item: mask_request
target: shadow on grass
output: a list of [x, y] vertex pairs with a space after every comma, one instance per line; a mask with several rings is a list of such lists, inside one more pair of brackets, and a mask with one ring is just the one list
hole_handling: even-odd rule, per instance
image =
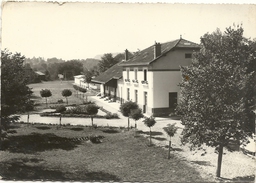
[[246, 182], [254, 182], [255, 180], [255, 176], [253, 175], [250, 176], [236, 177], [231, 180], [234, 181], [238, 181], [241, 182], [239, 181]]
[[52, 128], [45, 126], [40, 126], [35, 128], [38, 128], [36, 129], [47, 130]]
[[107, 133], [120, 133], [120, 131], [113, 129], [105, 129], [103, 130], [102, 131], [102, 132]]
[[[164, 133], [156, 131], [151, 131], [151, 137], [152, 136], [161, 135]], [[149, 135], [150, 133], [149, 131], [143, 132], [145, 131], [137, 131], [139, 135], [140, 134], [144, 134]]]
[[70, 128], [70, 130], [77, 131], [83, 131], [84, 129], [85, 128], [75, 127], [74, 128]]
[[1, 149], [4, 150], [8, 150], [9, 152], [18, 153], [34, 153], [39, 152], [56, 149], [70, 150], [74, 149], [78, 145], [82, 143], [79, 141], [72, 141], [68, 138], [56, 136], [55, 134], [50, 133], [42, 134], [36, 133], [32, 133], [28, 135], [11, 136], [7, 139], [9, 140], [3, 144], [2, 145]]
[[150, 137], [153, 139], [160, 141], [165, 141], [166, 139], [167, 138], [157, 137]]
[[[1, 162], [0, 165], [0, 176], [1, 174], [3, 180], [28, 181], [37, 180], [44, 181], [48, 180], [49, 181], [101, 181], [120, 181], [120, 179], [116, 176], [108, 173], [102, 172], [90, 172], [86, 170], [85, 171], [73, 172], [68, 172], [68, 170], [62, 171], [58, 167], [58, 169], [43, 167], [43, 160], [41, 159], [31, 158], [33, 159], [13, 159], [8, 162]], [[41, 167], [39, 163], [39, 162], [42, 162]]]
[[214, 166], [210, 164], [210, 161], [191, 161], [191, 162], [199, 165], [208, 166]]

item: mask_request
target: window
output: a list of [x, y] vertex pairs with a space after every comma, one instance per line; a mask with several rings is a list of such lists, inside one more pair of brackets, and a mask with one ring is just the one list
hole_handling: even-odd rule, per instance
[[144, 81], [147, 81], [147, 71], [148, 70], [144, 69]]
[[137, 80], [137, 69], [134, 70], [135, 76], [135, 80]]
[[138, 90], [135, 90], [135, 101], [137, 104], [138, 100]]
[[127, 98], [128, 102], [130, 99], [130, 90], [131, 89], [127, 88]]
[[192, 54], [190, 53], [186, 53], [185, 56], [185, 58], [192, 58]]

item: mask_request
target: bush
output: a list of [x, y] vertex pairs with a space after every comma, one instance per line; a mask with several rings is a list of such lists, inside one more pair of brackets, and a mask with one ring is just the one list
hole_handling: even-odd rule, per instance
[[64, 113], [69, 114], [87, 114], [86, 107], [87, 106], [77, 106], [75, 107], [70, 108]]
[[66, 107], [62, 105], [56, 107], [56, 111], [57, 113], [61, 113], [65, 111], [66, 111]]
[[109, 112], [105, 115], [106, 119], [119, 119], [119, 117], [117, 113], [111, 113]]
[[60, 99], [56, 102], [59, 103], [64, 103], [63, 99]]

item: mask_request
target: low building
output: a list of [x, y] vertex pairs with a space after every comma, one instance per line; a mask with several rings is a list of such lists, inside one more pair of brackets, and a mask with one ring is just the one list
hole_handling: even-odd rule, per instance
[[92, 83], [96, 83], [100, 84], [100, 91], [102, 96], [105, 96], [110, 98], [114, 100], [112, 101], [119, 101], [121, 97], [118, 86], [123, 84], [123, 80], [121, 80], [122, 76], [122, 68], [120, 65], [120, 63], [118, 63], [116, 64], [107, 70], [103, 73], [102, 73], [98, 76], [92, 79]]
[[38, 80], [43, 81], [47, 80], [46, 79], [45, 74], [39, 71], [35, 71], [35, 73], [37, 76]]

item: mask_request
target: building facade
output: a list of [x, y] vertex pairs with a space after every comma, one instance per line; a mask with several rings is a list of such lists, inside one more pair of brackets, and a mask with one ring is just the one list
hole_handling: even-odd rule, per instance
[[142, 108], [144, 113], [155, 116], [165, 116], [174, 111], [179, 101], [180, 90], [178, 86], [182, 78], [180, 70], [180, 66], [185, 66], [190, 64], [192, 60], [192, 53], [200, 50], [200, 45], [183, 39], [180, 39], [162, 44], [157, 43], [139, 52], [131, 58], [127, 58], [121, 65], [123, 68], [123, 84], [118, 86], [120, 94], [124, 102], [130, 100], [136, 102]]

